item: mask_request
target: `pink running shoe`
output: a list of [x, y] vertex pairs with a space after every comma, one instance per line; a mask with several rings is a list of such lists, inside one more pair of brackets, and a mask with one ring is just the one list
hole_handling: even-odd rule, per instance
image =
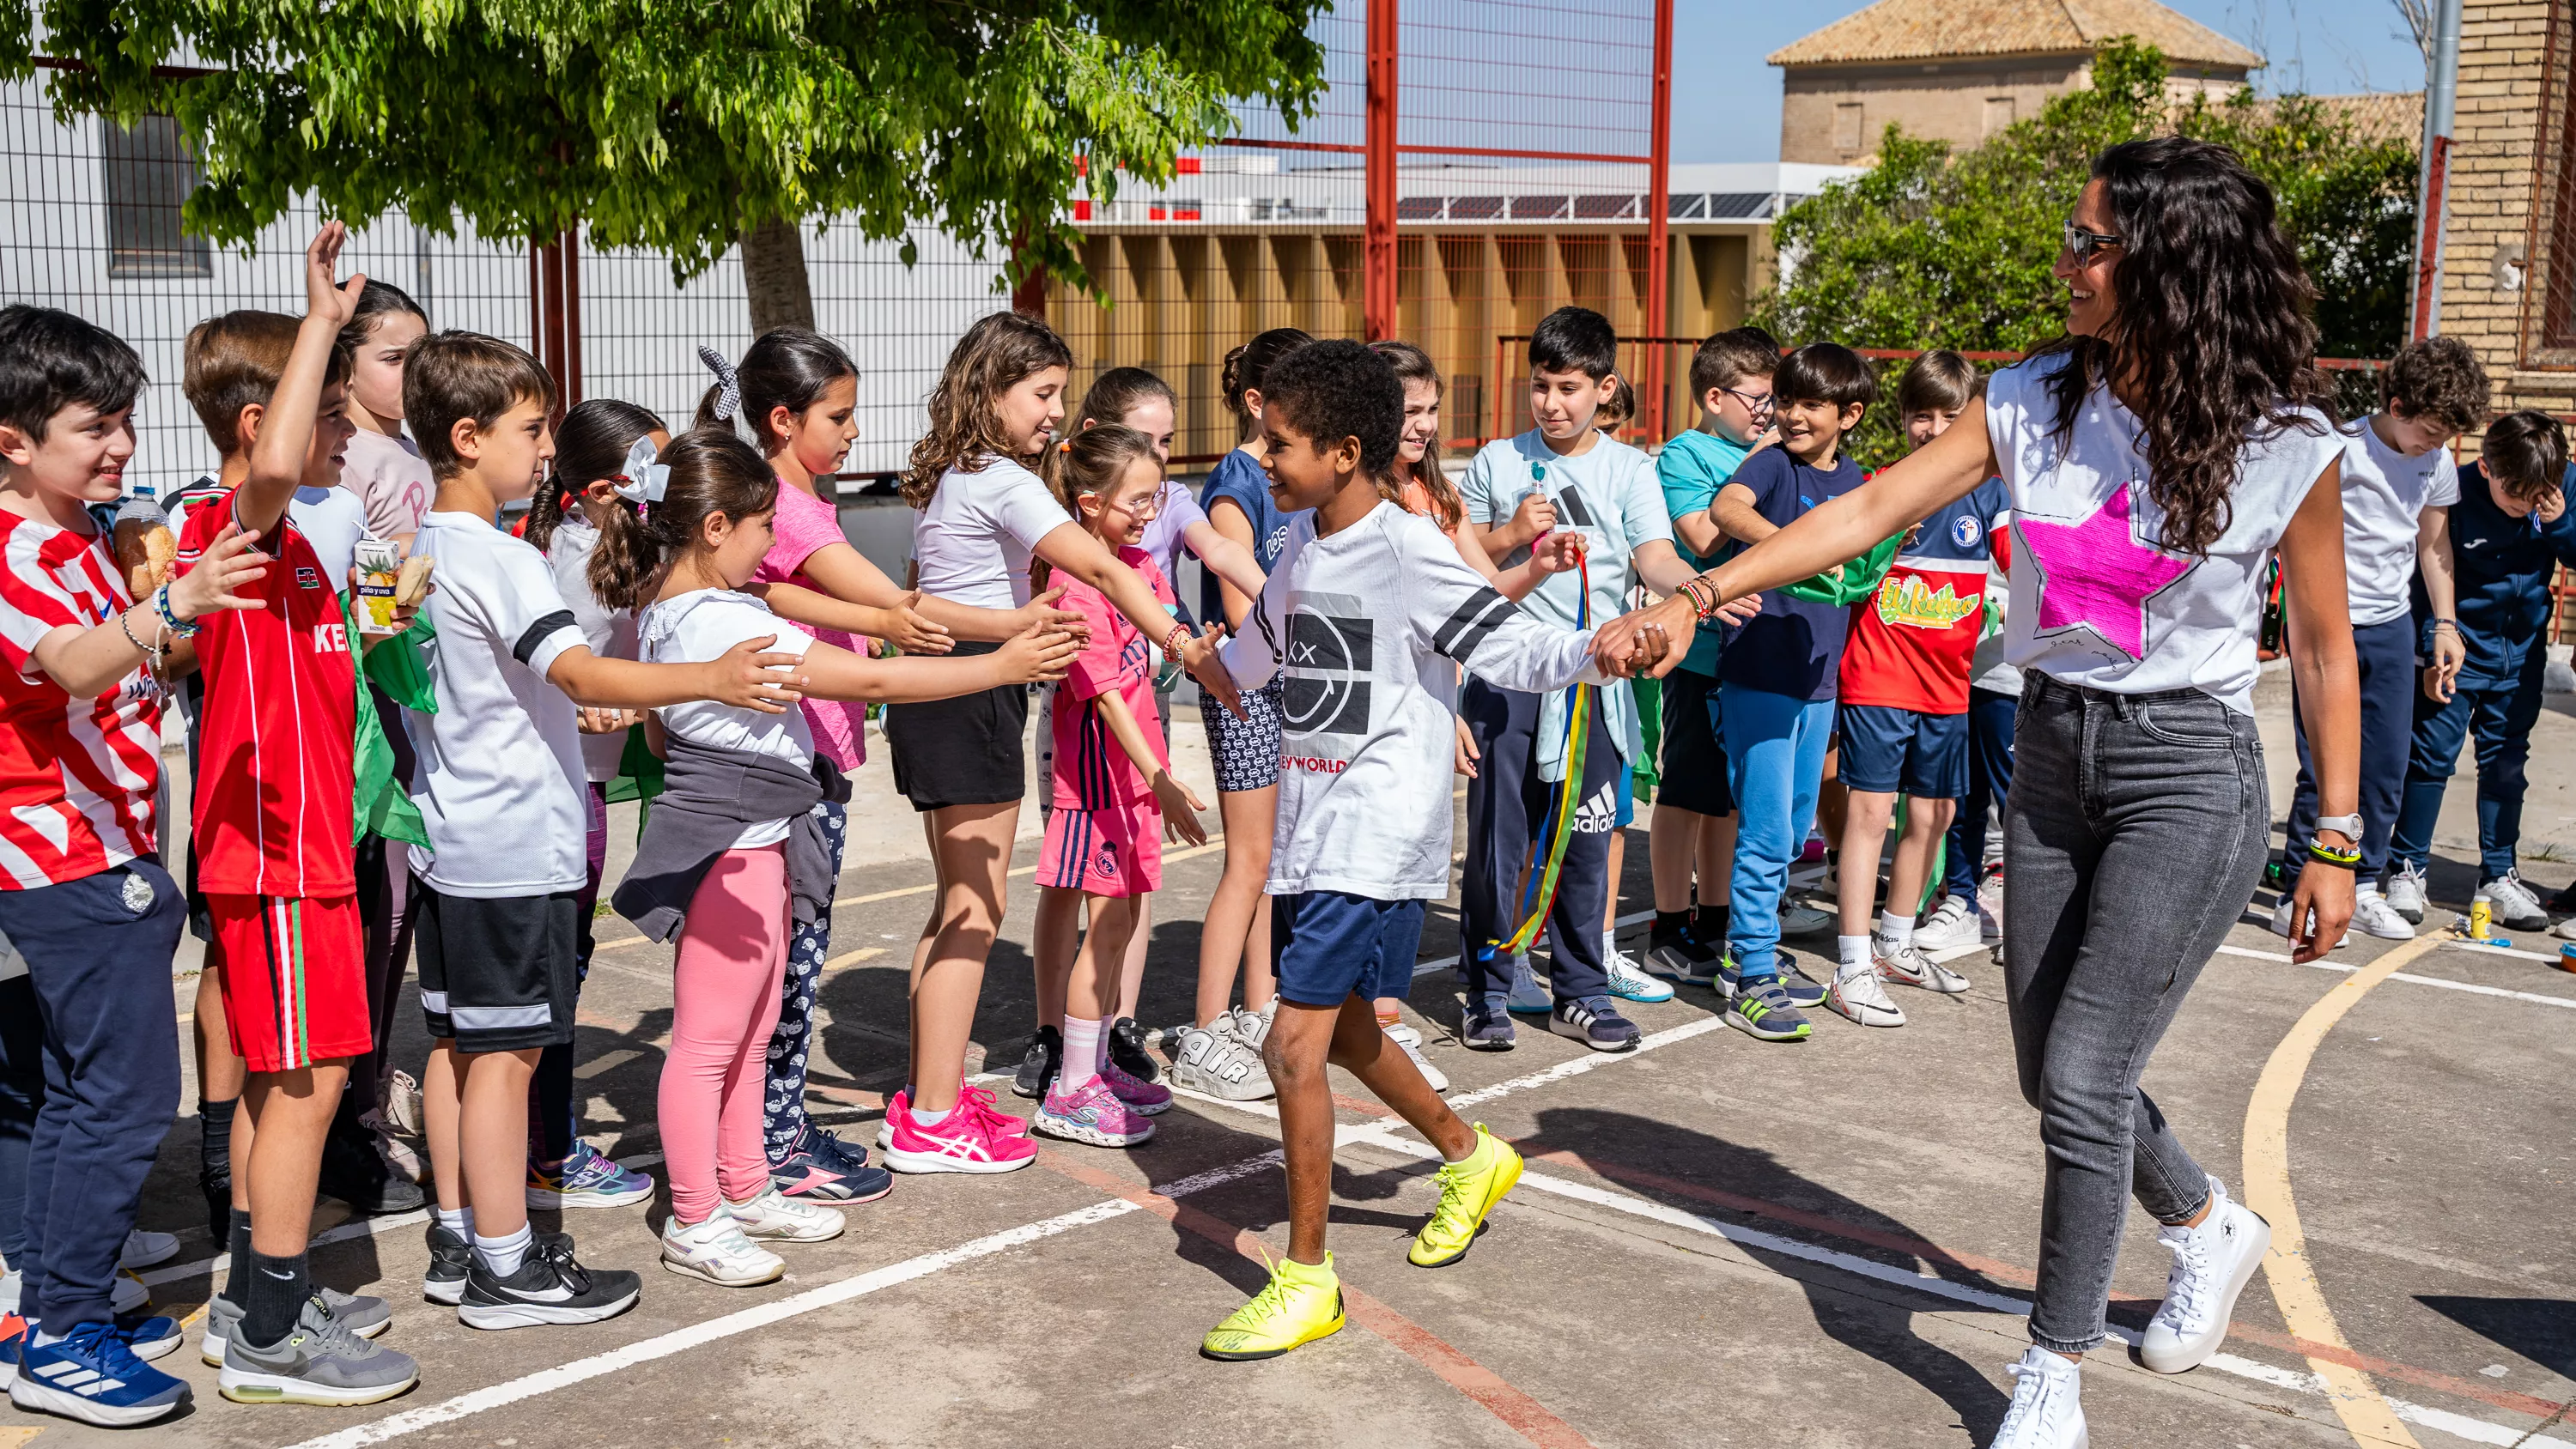
[[885, 1166], [896, 1173], [942, 1173], [995, 1174], [1024, 1168], [1034, 1161], [1037, 1146], [1026, 1137], [1005, 1134], [992, 1126], [990, 1114], [978, 1110], [967, 1097], [937, 1126], [924, 1126], [915, 1118], [905, 1094], [899, 1093], [887, 1106], [888, 1131], [884, 1145]]
[[1169, 1109], [1173, 1101], [1173, 1093], [1165, 1086], [1139, 1078], [1110, 1062], [1102, 1065], [1098, 1076], [1109, 1085], [1113, 1094], [1135, 1114], [1147, 1117], [1158, 1115]]
[[1051, 1087], [1032, 1123], [1035, 1131], [1048, 1136], [1105, 1147], [1132, 1147], [1151, 1139], [1156, 1129], [1152, 1122], [1133, 1112], [1113, 1093], [1105, 1079], [1093, 1078], [1070, 1096], [1064, 1096], [1061, 1077]]
[[978, 1112], [991, 1120], [999, 1131], [1011, 1136], [1024, 1137], [1030, 1135], [1026, 1119], [998, 1110], [997, 1097], [992, 1089], [971, 1084], [964, 1087], [961, 1096], [961, 1105], [971, 1103]]

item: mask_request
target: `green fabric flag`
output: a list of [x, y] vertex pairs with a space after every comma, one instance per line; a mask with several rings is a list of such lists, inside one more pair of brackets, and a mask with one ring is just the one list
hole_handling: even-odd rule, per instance
[[[395, 757], [366, 681], [374, 676], [371, 668], [359, 679], [355, 692], [355, 731], [353, 769], [355, 839], [371, 836], [425, 846], [429, 844], [421, 814], [409, 799], [405, 783], [396, 778]], [[361, 639], [353, 593], [341, 595], [345, 627], [351, 639]], [[408, 635], [382, 641], [376, 648], [376, 654], [409, 647]]]
[[426, 612], [417, 615], [408, 631], [386, 640], [365, 653], [363, 669], [366, 677], [398, 705], [418, 712], [434, 714], [438, 712], [433, 684], [419, 648], [437, 635], [435, 628]]
[[1842, 606], [1860, 602], [1876, 592], [1887, 573], [1904, 534], [1900, 533], [1884, 540], [1840, 569], [1839, 573], [1827, 572], [1781, 587], [1781, 592], [1799, 600]]
[[649, 815], [649, 801], [665, 791], [663, 761], [653, 754], [647, 743], [645, 726], [639, 723], [629, 729], [617, 776], [605, 785], [605, 799], [612, 803], [633, 800], [648, 802], [644, 815]]

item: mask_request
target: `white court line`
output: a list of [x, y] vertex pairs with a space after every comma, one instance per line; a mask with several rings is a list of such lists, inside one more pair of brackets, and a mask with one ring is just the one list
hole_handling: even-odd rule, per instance
[[[294, 1445], [290, 1449], [359, 1449], [495, 1409], [848, 1301], [1062, 1233], [1141, 1210], [1142, 1204], [1125, 1198], [1113, 1198], [1065, 1213], [991, 1234], [586, 1358]], [[1280, 1164], [1281, 1153], [1275, 1150], [1178, 1180], [1152, 1191], [1174, 1200], [1261, 1172]]]
[[[2519, 991], [2396, 971], [2388, 979], [2407, 983], [2576, 1010], [2576, 1000], [2552, 995]], [[2286, 954], [2222, 944], [2217, 950], [2222, 954], [2286, 964], [2303, 964], [2318, 969], [2346, 973], [2358, 970], [2360, 966], [2327, 960], [2296, 963]], [[2496, 947], [2471, 947], [2463, 949], [2504, 954]], [[2532, 953], [2512, 953], [2527, 956]]]

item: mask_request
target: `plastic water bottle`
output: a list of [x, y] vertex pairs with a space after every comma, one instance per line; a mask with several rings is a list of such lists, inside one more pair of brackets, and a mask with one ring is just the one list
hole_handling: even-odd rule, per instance
[[2493, 907], [2490, 895], [2483, 890], [2474, 895], [2470, 909], [2468, 934], [2470, 939], [2483, 941], [2489, 938], [2493, 919]]

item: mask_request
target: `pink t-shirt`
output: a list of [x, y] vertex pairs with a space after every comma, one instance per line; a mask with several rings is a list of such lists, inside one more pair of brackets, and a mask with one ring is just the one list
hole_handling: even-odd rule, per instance
[[[1168, 753], [1152, 689], [1160, 658], [1159, 640], [1147, 640], [1127, 617], [1097, 589], [1060, 573], [1055, 580], [1066, 587], [1060, 607], [1082, 613], [1090, 630], [1089, 642], [1057, 689], [1051, 726], [1055, 746], [1053, 808], [1096, 810], [1153, 799], [1146, 775], [1125, 753], [1089, 701], [1114, 689], [1135, 719], [1159, 765], [1168, 766]], [[1168, 610], [1176, 601], [1169, 582], [1147, 553], [1136, 547], [1121, 547], [1117, 555], [1143, 578]]]
[[435, 485], [431, 470], [407, 436], [389, 437], [360, 427], [351, 437], [345, 449], [342, 486], [359, 498], [364, 506], [369, 534], [386, 540], [416, 533], [434, 497]]
[[[848, 543], [839, 526], [835, 506], [781, 479], [774, 521], [775, 541], [753, 578], [759, 582], [793, 582], [810, 556], [829, 545]], [[818, 749], [845, 771], [855, 770], [865, 761], [865, 702], [808, 699], [801, 703]], [[864, 656], [867, 642], [847, 632], [825, 628], [806, 629], [816, 639]]]

